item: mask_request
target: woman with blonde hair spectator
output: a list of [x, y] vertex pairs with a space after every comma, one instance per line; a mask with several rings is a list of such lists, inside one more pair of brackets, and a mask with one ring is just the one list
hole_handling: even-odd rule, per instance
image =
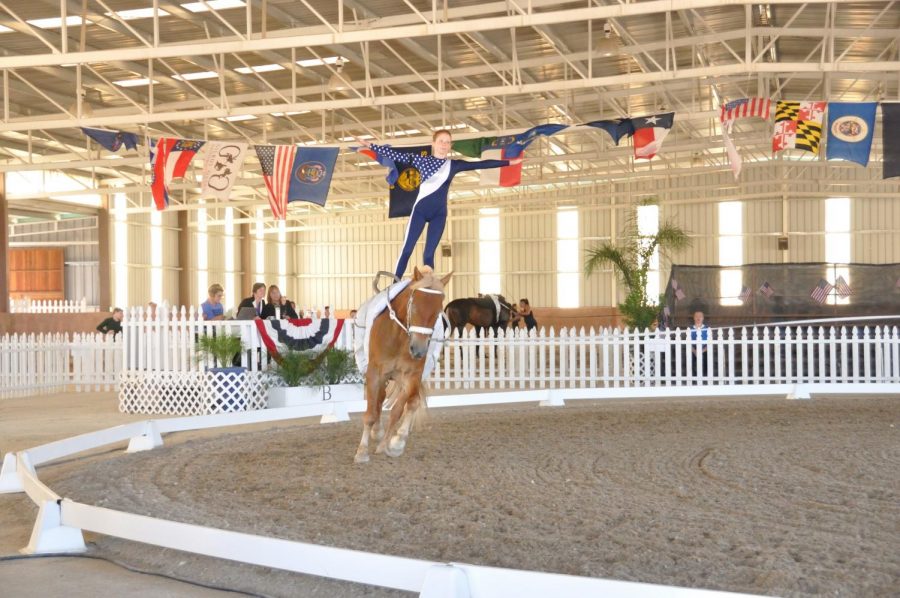
[[224, 289], [220, 283], [213, 283], [208, 290], [208, 300], [201, 304], [203, 320], [224, 320], [224, 307], [222, 304], [222, 299], [224, 295]]
[[277, 285], [269, 285], [266, 303], [263, 309], [261, 317], [264, 319], [273, 318], [277, 316], [281, 319], [285, 319], [289, 318], [296, 319], [299, 317], [288, 299], [282, 295]]

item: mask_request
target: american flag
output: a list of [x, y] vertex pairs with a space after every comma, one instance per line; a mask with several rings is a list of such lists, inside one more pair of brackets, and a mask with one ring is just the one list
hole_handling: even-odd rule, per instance
[[743, 286], [740, 294], [739, 299], [743, 302], [747, 302], [752, 295], [752, 289], [748, 286]]
[[772, 100], [767, 98], [753, 97], [734, 100], [721, 106], [720, 111], [720, 122], [732, 121], [739, 118], [754, 117], [759, 117], [769, 120]]
[[771, 286], [769, 282], [765, 281], [758, 291], [763, 294], [766, 298], [770, 298], [775, 292], [775, 289]]
[[263, 178], [267, 188], [269, 201], [273, 216], [277, 220], [285, 220], [286, 216], [289, 191], [293, 166], [298, 148], [294, 145], [256, 145], [255, 149], [262, 169]]
[[823, 278], [818, 283], [811, 292], [810, 295], [814, 300], [821, 304], [825, 302], [828, 296], [834, 288], [827, 280]]
[[835, 287], [839, 296], [844, 298], [848, 297], [852, 295], [852, 290], [848, 284], [842, 276], [838, 276], [835, 283]]

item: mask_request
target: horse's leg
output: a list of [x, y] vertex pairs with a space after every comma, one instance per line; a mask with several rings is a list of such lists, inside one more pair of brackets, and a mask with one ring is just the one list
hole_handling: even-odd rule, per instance
[[384, 399], [384, 385], [383, 381], [374, 368], [370, 368], [366, 374], [366, 382], [365, 391], [367, 402], [367, 409], [363, 417], [363, 421], [364, 425], [361, 440], [354, 459], [356, 463], [365, 463], [369, 461], [368, 446], [370, 436], [371, 437], [373, 426], [379, 419], [380, 415], [379, 408]]
[[392, 407], [388, 425], [384, 428], [384, 436], [379, 443], [376, 449], [376, 454], [386, 452], [388, 442], [395, 430], [399, 420], [403, 414], [407, 403], [410, 397], [409, 390], [405, 384], [402, 384], [395, 380], [395, 385], [397, 385], [397, 398], [395, 399]]
[[[415, 414], [421, 403], [421, 393], [419, 388], [414, 388], [409, 394], [406, 406], [398, 428], [396, 433], [391, 437], [385, 452], [388, 456], [395, 457], [401, 456], [404, 451], [405, 446]], [[420, 385], [413, 385], [417, 387]]]
[[381, 390], [375, 411], [375, 421], [370, 435], [370, 439], [376, 442], [381, 441], [384, 436], [384, 429], [381, 424], [381, 416], [383, 412], [383, 408], [385, 401], [388, 396], [388, 389], [390, 389], [390, 397], [392, 401], [396, 399], [396, 383], [392, 381], [381, 384]]

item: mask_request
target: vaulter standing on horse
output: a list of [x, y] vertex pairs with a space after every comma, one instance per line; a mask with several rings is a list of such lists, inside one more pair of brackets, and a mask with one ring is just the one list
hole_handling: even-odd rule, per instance
[[[444, 129], [434, 132], [431, 157], [394, 150], [390, 146], [376, 144], [357, 138], [363, 149], [369, 149], [375, 153], [379, 163], [390, 166], [390, 161], [400, 161], [413, 164], [421, 174], [421, 184], [407, 226], [404, 244], [395, 267], [395, 274], [398, 279], [402, 278], [414, 248], [426, 224], [428, 228], [423, 259], [425, 265], [434, 268], [434, 255], [446, 225], [448, 193], [451, 181], [458, 172], [489, 168], [497, 168], [520, 163], [523, 159], [470, 161], [447, 158], [453, 144], [450, 132]], [[397, 175], [394, 171], [389, 177]]]

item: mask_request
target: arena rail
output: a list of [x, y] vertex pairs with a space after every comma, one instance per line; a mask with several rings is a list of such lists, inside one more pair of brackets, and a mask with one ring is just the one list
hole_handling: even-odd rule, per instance
[[0, 399], [58, 392], [63, 392], [72, 387], [77, 391], [114, 389], [123, 366], [121, 344], [111, 337], [97, 333], [75, 334], [62, 333], [32, 334], [6, 334], [0, 337]]
[[[416, 592], [426, 598], [467, 598], [477, 596], [514, 595], [524, 597], [605, 595], [609, 596], [694, 598], [748, 596], [733, 593], [480, 566], [453, 562], [447, 563], [357, 551], [254, 535], [161, 519], [84, 504], [59, 496], [37, 479], [36, 466], [112, 444], [129, 441], [128, 451], [148, 450], [162, 445], [165, 433], [299, 418], [327, 414], [334, 406], [318, 404], [308, 406], [251, 412], [165, 419], [133, 423], [90, 433], [5, 455], [0, 476], [0, 493], [24, 492], [40, 509], [28, 546], [21, 551], [27, 554], [59, 554], [85, 552], [84, 531], [251, 564], [348, 581]], [[362, 401], [354, 401], [353, 408], [363, 408]], [[488, 401], [497, 395], [485, 395]]]
[[88, 305], [85, 297], [79, 301], [69, 300], [32, 300], [28, 298], [20, 299], [9, 298], [9, 313], [40, 313], [47, 314], [99, 312], [99, 306], [95, 305]]

